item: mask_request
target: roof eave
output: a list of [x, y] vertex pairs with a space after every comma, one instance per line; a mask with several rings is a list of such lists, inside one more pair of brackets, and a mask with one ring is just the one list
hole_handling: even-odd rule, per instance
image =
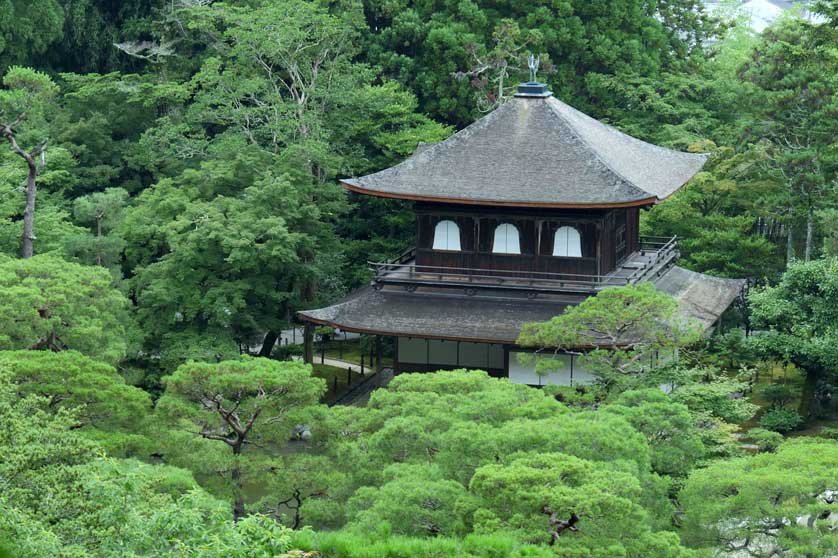
[[342, 179], [338, 182], [348, 190], [361, 194], [393, 199], [470, 205], [512, 207], [535, 208], [600, 208], [607, 209], [611, 208], [634, 207], [653, 205], [660, 200], [655, 196], [625, 202], [609, 203], [562, 203], [517, 201], [451, 198], [414, 195], [372, 190], [359, 185], [350, 179]]
[[447, 341], [456, 341], [477, 343], [498, 344], [514, 344], [515, 340], [495, 338], [485, 338], [462, 336], [449, 336], [430, 334], [422, 334], [421, 336], [415, 333], [379, 330], [349, 326], [336, 321], [312, 317], [304, 311], [298, 311], [296, 315], [305, 321], [318, 325], [330, 327], [354, 333], [373, 335], [380, 335], [396, 337], [415, 338], [429, 339]]

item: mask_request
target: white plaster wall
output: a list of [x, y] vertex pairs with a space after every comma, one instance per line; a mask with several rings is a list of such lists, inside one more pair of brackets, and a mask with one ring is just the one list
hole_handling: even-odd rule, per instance
[[404, 338], [400, 337], [398, 340], [398, 360], [404, 363], [419, 364], [423, 364], [427, 362], [427, 340], [418, 338]]
[[457, 364], [457, 341], [429, 340], [430, 362], [431, 364], [453, 366]]
[[503, 346], [497, 344], [459, 342], [459, 362], [458, 364], [457, 341], [429, 340], [418, 338], [399, 338], [398, 340], [398, 358], [400, 362], [407, 364], [425, 364], [445, 366], [459, 366], [464, 368], [483, 369], [491, 368], [498, 369], [504, 369], [504, 355]]
[[465, 368], [473, 368], [484, 369], [488, 367], [489, 359], [489, 348], [488, 344], [476, 343], [460, 342], [460, 365]]

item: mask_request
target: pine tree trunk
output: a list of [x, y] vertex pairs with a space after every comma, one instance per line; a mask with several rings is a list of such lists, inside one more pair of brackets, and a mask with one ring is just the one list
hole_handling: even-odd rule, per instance
[[34, 253], [34, 216], [37, 184], [36, 183], [37, 173], [36, 158], [43, 155], [47, 142], [42, 143], [28, 153], [19, 147], [16, 138], [14, 128], [25, 119], [26, 114], [22, 113], [12, 123], [0, 124], [0, 132], [10, 145], [12, 151], [26, 161], [28, 170], [26, 189], [26, 201], [24, 211], [24, 225], [21, 246], [21, 258], [30, 258]]
[[789, 221], [787, 227], [787, 266], [791, 264], [794, 259], [794, 243], [793, 224], [791, 220], [791, 210], [789, 210]]
[[801, 397], [798, 412], [807, 421], [815, 418], [817, 408], [816, 397], [816, 390], [820, 375], [815, 370], [810, 370], [805, 372], [804, 382], [801, 393]]
[[812, 252], [812, 248], [814, 228], [814, 218], [812, 209], [810, 208], [807, 214], [806, 232], [805, 253], [805, 261], [810, 261]]
[[234, 460], [234, 464], [231, 470], [231, 478], [233, 486], [233, 517], [236, 522], [240, 520], [245, 514], [245, 510], [243, 489], [239, 464], [239, 459], [241, 452], [241, 444], [233, 446]]
[[34, 217], [36, 197], [36, 182], [37, 170], [33, 159], [27, 157], [28, 172], [26, 192], [26, 202], [24, 211], [23, 230], [21, 249], [21, 254], [22, 258], [28, 258], [33, 256], [34, 252]]
[[259, 352], [259, 357], [270, 357], [274, 346], [277, 342], [278, 336], [277, 332], [273, 331], [268, 331], [264, 337], [263, 344]]

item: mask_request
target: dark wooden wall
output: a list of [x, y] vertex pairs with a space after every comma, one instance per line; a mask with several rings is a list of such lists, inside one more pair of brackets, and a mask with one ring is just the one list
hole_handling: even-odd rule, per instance
[[[543, 272], [586, 275], [607, 274], [615, 268], [616, 262], [615, 246], [616, 242], [615, 231], [618, 222], [625, 225], [627, 254], [637, 251], [639, 244], [639, 208], [604, 210], [555, 210], [466, 206], [425, 203], [417, 203], [417, 265], [508, 271], [513, 275], [517, 272]], [[582, 244], [582, 258], [552, 257], [555, 232], [560, 226], [573, 226], [580, 232]], [[436, 223], [446, 219], [454, 221], [460, 229], [461, 252], [432, 250]], [[492, 250], [495, 228], [502, 223], [512, 223], [519, 231], [521, 254], [494, 254]]]
[[635, 207], [635, 208], [626, 208], [627, 228], [627, 233], [628, 253], [630, 254], [639, 250], [639, 221], [640, 209]]

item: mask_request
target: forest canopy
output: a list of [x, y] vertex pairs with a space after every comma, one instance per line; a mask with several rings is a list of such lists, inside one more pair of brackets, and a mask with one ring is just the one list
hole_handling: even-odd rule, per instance
[[[838, 408], [838, 11], [832, 2], [813, 2], [784, 14], [758, 34], [734, 1], [710, 12], [700, 0], [510, 2], [379, 0], [128, 0], [0, 0], [0, 419], [0, 556], [274, 558], [279, 556], [376, 557], [748, 558], [829, 556], [838, 553]], [[341, 338], [328, 327], [317, 328], [320, 364], [303, 364], [297, 311], [330, 305], [371, 280], [367, 262], [389, 259], [415, 243], [415, 214], [411, 202], [347, 193], [337, 180], [388, 169], [425, 145], [439, 142], [504, 103], [529, 76], [528, 56], [541, 60], [537, 76], [563, 102], [623, 132], [667, 148], [708, 155], [707, 163], [675, 196], [640, 213], [642, 234], [678, 238], [679, 266], [716, 277], [741, 279], [747, 288], [709, 336], [697, 322], [676, 320], [678, 301], [646, 284], [608, 289], [548, 321], [525, 325], [517, 344], [530, 350], [581, 359], [594, 378], [589, 385], [531, 388], [474, 369], [398, 375], [358, 405], [335, 404], [368, 371], [381, 340]], [[627, 330], [644, 333], [629, 351], [615, 340]], [[590, 351], [592, 330], [613, 340]], [[540, 359], [541, 373], [562, 364]]]

